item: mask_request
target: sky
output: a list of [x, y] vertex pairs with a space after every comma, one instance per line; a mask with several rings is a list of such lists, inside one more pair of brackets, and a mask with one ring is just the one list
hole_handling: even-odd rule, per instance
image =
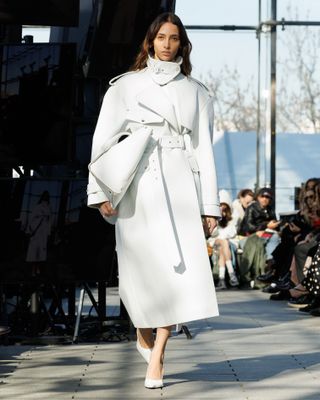
[[[193, 67], [193, 76], [197, 78], [204, 78], [210, 72], [216, 73], [226, 65], [231, 69], [237, 68], [241, 75], [249, 78], [257, 75], [257, 60], [258, 42], [254, 31], [249, 32], [197, 31], [187, 31], [193, 46], [191, 57]], [[176, 13], [185, 25], [194, 24], [202, 24], [219, 25], [228, 24], [257, 26], [258, 21], [258, 6], [259, 0], [197, 0], [196, 7], [194, 0], [176, 0]], [[277, 16], [279, 21], [281, 18], [290, 19], [288, 5], [293, 10], [293, 14], [298, 13], [300, 19], [320, 20], [320, 0], [278, 0]], [[35, 36], [35, 41], [49, 41], [49, 29], [40, 29], [30, 28], [24, 30], [24, 34], [30, 34]], [[269, 19], [270, 0], [261, 0], [262, 14], [262, 20]], [[284, 32], [278, 29], [279, 36], [288, 33], [289, 29]], [[266, 37], [262, 41], [262, 46], [267, 46]]]
[[[254, 31], [247, 32], [195, 31], [187, 31], [193, 46], [191, 58], [193, 66], [193, 75], [197, 78], [205, 77], [209, 71], [216, 73], [227, 64], [231, 69], [237, 68], [241, 75], [248, 77], [257, 74], [258, 42]], [[198, 0], [196, 7], [194, 0], [176, 0], [176, 13], [185, 25], [193, 24], [228, 25], [258, 25], [258, 0]], [[293, 16], [297, 12], [300, 20], [320, 20], [320, 0], [278, 0], [277, 20], [283, 19], [290, 20], [288, 5], [293, 11]], [[261, 0], [262, 14], [262, 20], [269, 19], [270, 0]], [[278, 35], [285, 35], [290, 31], [289, 27], [283, 33], [279, 27]], [[266, 35], [262, 40], [262, 46], [267, 46]], [[280, 46], [279, 51], [284, 51]]]

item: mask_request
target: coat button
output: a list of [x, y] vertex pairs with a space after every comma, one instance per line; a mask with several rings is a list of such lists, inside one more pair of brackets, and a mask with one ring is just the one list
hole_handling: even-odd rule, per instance
[[144, 119], [140, 119], [142, 120], [140, 121], [144, 123], [146, 121]]

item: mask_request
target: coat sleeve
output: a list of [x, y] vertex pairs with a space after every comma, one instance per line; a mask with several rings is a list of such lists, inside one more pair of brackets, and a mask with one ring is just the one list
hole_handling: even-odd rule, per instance
[[[118, 85], [110, 87], [106, 93], [102, 104], [95, 130], [92, 143], [91, 160], [98, 156], [102, 149], [105, 142], [120, 132], [125, 120], [124, 116], [125, 109], [125, 105], [118, 86]], [[87, 188], [88, 202], [88, 207], [98, 207], [99, 204], [105, 201], [109, 200], [105, 193], [101, 189], [96, 179], [89, 171], [89, 179]]]
[[211, 97], [210, 97], [200, 111], [198, 125], [195, 130], [192, 141], [195, 155], [199, 168], [200, 185], [201, 189], [200, 206], [201, 214], [209, 216], [220, 217], [219, 199], [218, 196], [217, 180], [215, 163], [213, 151], [212, 139], [213, 131], [213, 106]]

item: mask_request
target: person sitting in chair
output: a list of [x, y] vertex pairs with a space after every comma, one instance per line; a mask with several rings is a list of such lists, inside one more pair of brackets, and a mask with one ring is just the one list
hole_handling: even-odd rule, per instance
[[251, 288], [250, 281], [255, 279], [259, 275], [264, 272], [266, 260], [270, 266], [273, 260], [272, 253], [281, 241], [276, 230], [281, 222], [276, 220], [276, 216], [271, 206], [273, 197], [271, 189], [265, 187], [259, 190], [256, 201], [251, 204], [247, 208], [238, 233], [247, 237], [240, 242], [240, 246], [244, 248], [240, 264], [240, 282], [242, 288]]

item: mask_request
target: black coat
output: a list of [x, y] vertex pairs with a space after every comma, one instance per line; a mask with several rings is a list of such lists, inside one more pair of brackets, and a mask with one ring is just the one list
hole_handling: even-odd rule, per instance
[[248, 206], [245, 212], [245, 215], [241, 223], [238, 234], [242, 235], [247, 236], [258, 231], [266, 230], [268, 222], [272, 220], [276, 220], [276, 215], [271, 208], [272, 207], [262, 208], [258, 201], [256, 201]]

